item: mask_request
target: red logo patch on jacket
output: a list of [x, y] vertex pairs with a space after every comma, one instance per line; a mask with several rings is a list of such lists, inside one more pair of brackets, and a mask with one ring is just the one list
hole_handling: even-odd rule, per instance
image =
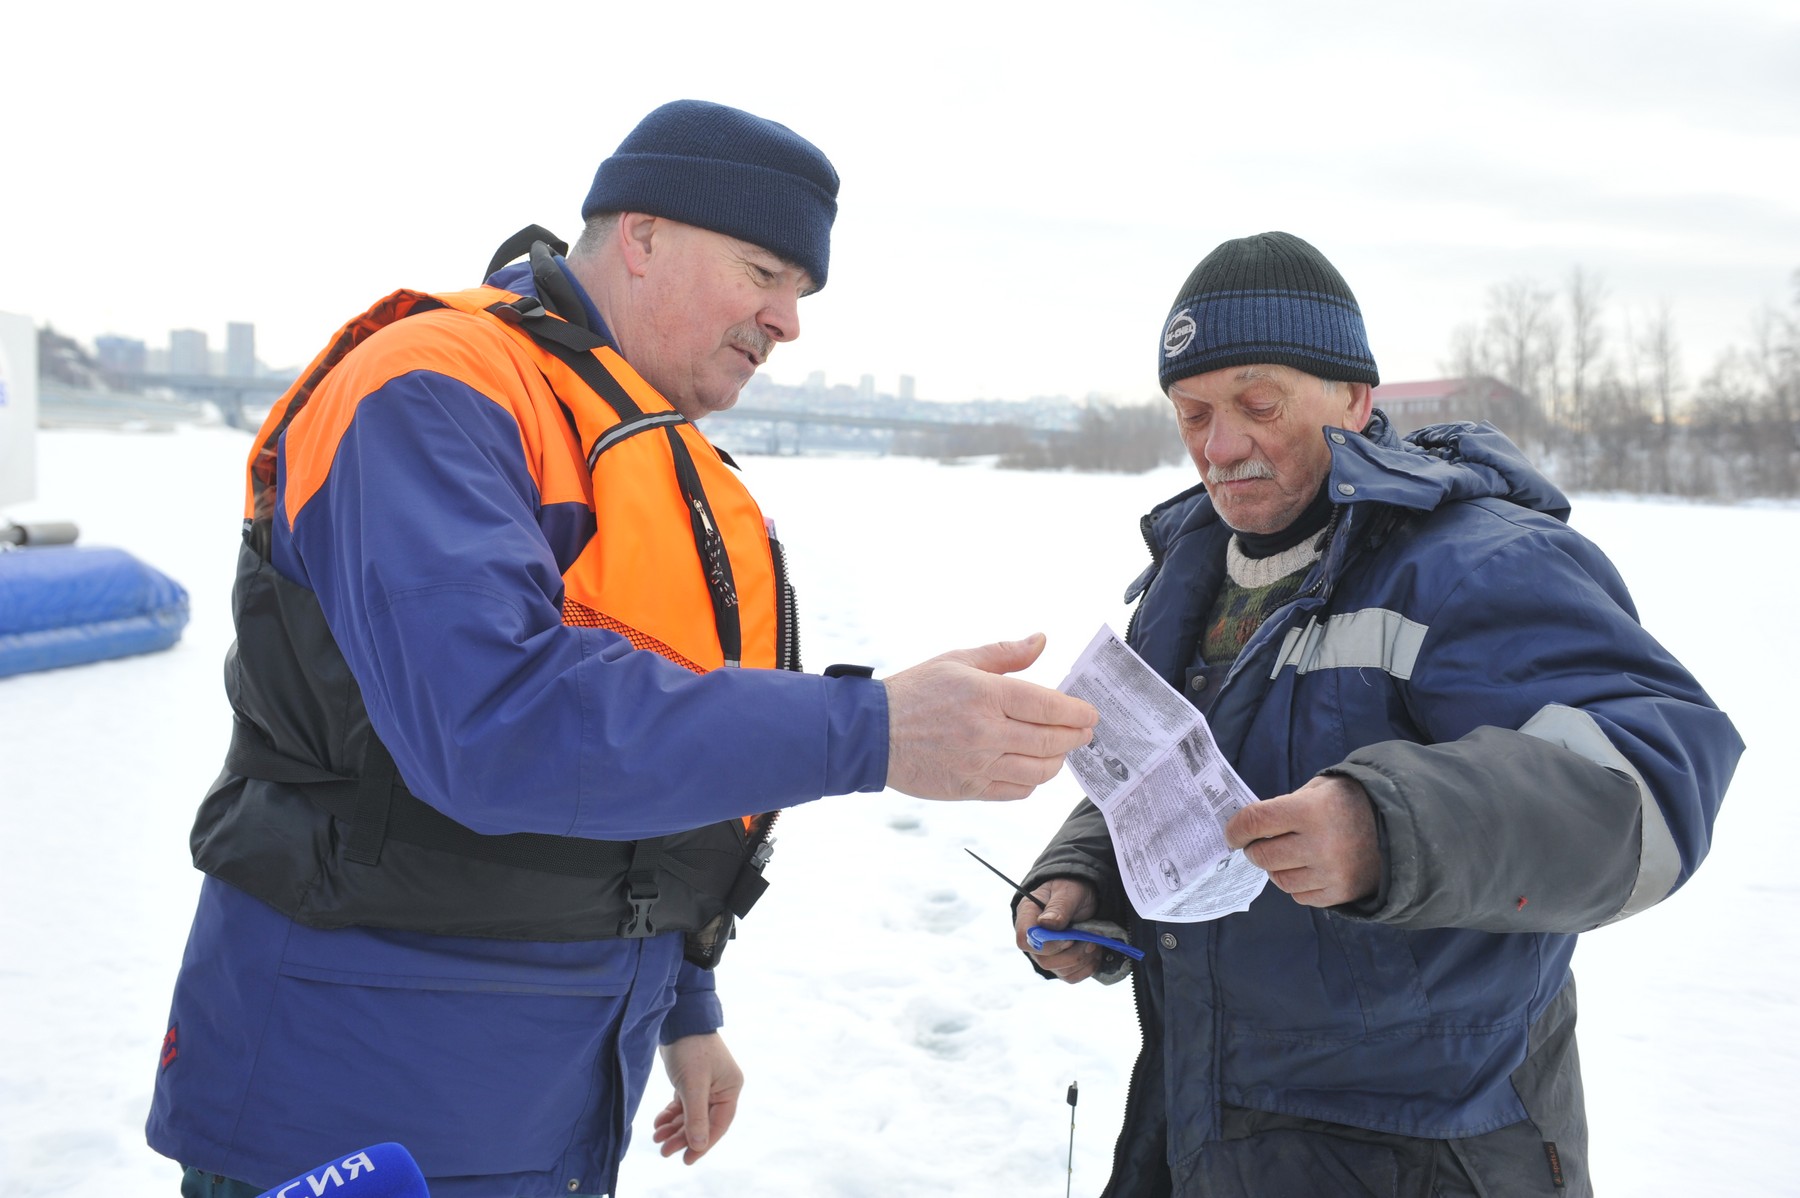
[[178, 1024], [171, 1026], [166, 1033], [162, 1043], [161, 1062], [161, 1068], [166, 1069], [175, 1061], [178, 1055]]

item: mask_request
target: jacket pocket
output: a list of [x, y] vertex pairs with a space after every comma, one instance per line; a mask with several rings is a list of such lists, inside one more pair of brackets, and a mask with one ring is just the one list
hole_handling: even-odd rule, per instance
[[1407, 932], [1379, 924], [1350, 919], [1323, 911], [1312, 913], [1324, 937], [1339, 950], [1355, 995], [1365, 1031], [1378, 1031], [1427, 1022], [1432, 1012]]
[[[326, 1159], [350, 1146], [391, 1139], [405, 1145], [430, 1176], [484, 1176], [539, 1172], [557, 1168], [584, 1128], [612, 1128], [612, 1106], [624, 1097], [597, 1084], [614, 1074], [626, 997], [511, 993], [339, 983], [286, 975], [277, 980], [238, 1133], [279, 1141], [299, 1159]], [[653, 1058], [654, 1030], [634, 1051], [646, 1062]]]

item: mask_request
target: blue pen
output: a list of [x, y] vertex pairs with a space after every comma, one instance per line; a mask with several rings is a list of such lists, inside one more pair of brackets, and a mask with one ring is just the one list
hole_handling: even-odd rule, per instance
[[1073, 927], [1061, 929], [1054, 929], [1034, 925], [1026, 930], [1026, 937], [1034, 951], [1042, 951], [1044, 943], [1058, 941], [1079, 941], [1090, 942], [1112, 951], [1120, 953], [1134, 960], [1142, 960], [1146, 956], [1144, 951], [1120, 940]]

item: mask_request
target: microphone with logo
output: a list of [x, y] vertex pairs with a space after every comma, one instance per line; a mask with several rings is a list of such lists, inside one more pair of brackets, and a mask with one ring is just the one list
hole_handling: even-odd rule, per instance
[[259, 1198], [430, 1198], [423, 1175], [408, 1151], [398, 1143], [388, 1142], [375, 1145], [319, 1166], [289, 1181], [264, 1192]]

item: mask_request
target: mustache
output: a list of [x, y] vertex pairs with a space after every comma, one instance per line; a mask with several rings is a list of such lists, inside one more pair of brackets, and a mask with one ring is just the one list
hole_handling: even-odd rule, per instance
[[734, 329], [730, 336], [730, 343], [749, 352], [758, 365], [765, 363], [773, 349], [774, 342], [772, 338], [753, 327]]
[[1248, 459], [1233, 465], [1227, 466], [1209, 466], [1205, 473], [1204, 481], [1209, 485], [1254, 479], [1271, 479], [1275, 477], [1275, 473], [1269, 464], [1259, 459]]

